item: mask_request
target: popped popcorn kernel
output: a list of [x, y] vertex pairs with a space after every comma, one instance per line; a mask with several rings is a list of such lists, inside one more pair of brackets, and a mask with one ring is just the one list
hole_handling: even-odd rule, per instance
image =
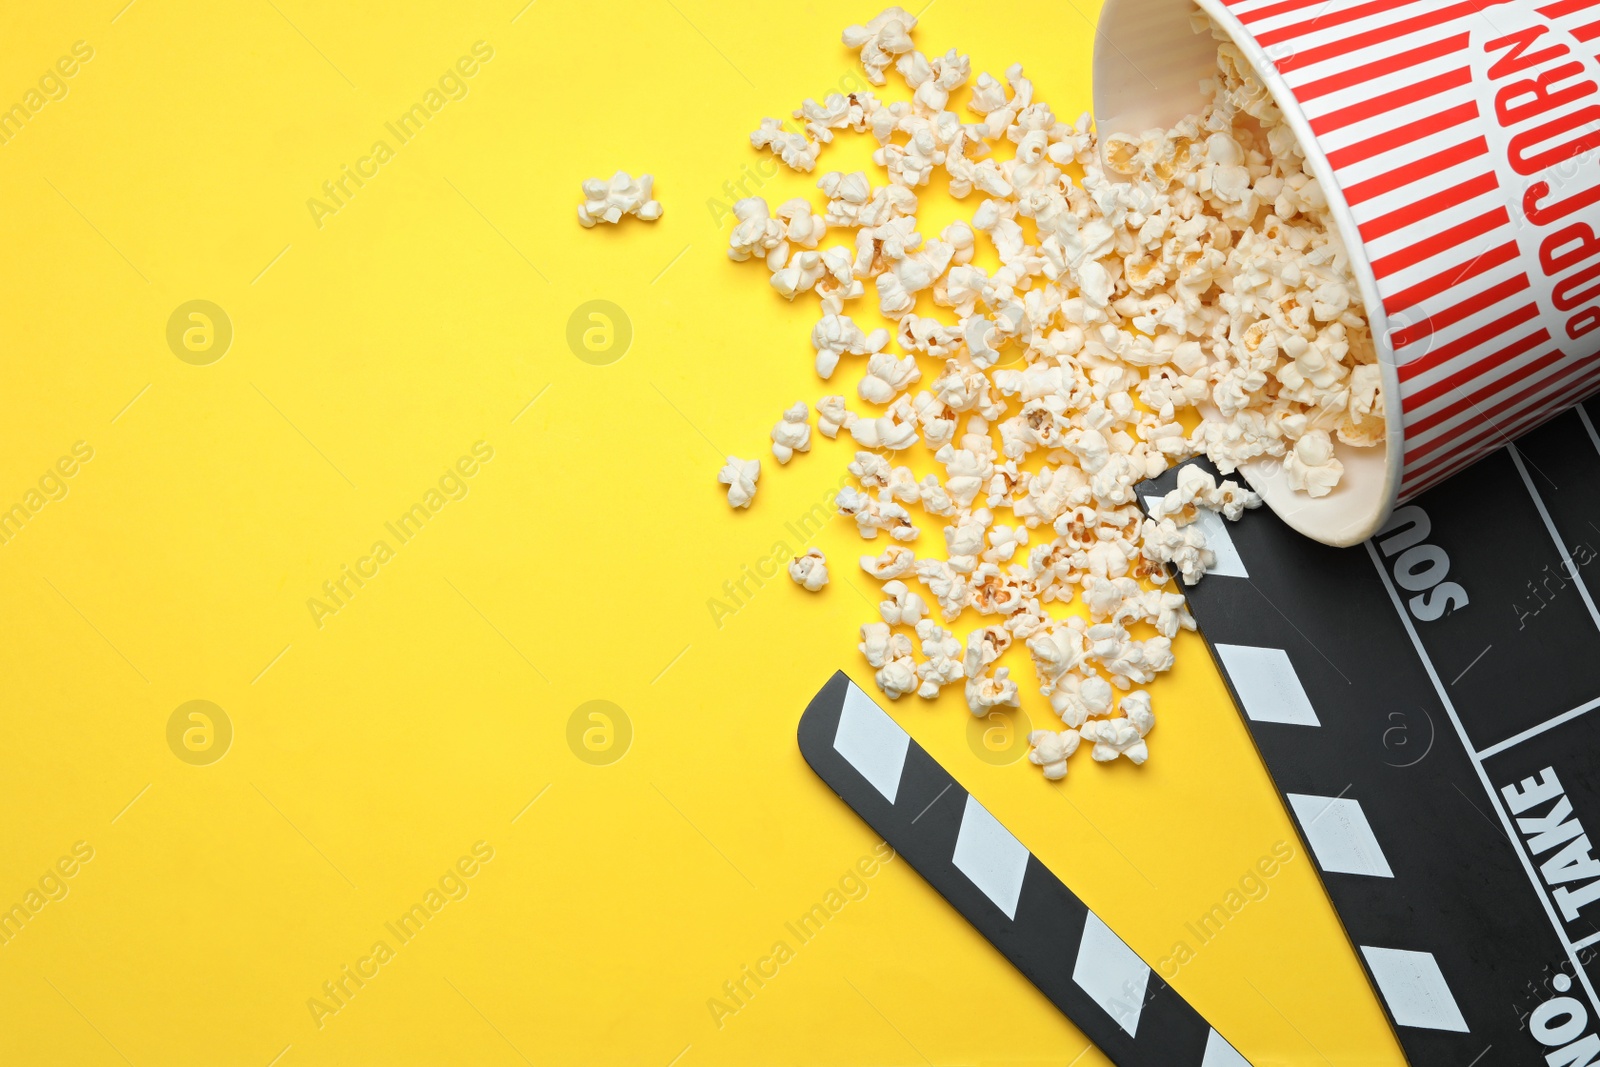
[[645, 221], [654, 221], [662, 216], [662, 205], [653, 198], [653, 176], [645, 173], [636, 179], [619, 169], [609, 181], [597, 178], [585, 180], [582, 184], [584, 202], [577, 208], [578, 220], [587, 229], [600, 223], [617, 224], [626, 216], [633, 216]]
[[804, 555], [793, 558], [788, 566], [787, 571], [790, 578], [808, 592], [817, 592], [828, 584], [829, 576], [824, 553], [819, 549], [812, 547]]
[[727, 497], [730, 506], [737, 508], [748, 508], [753, 501], [760, 472], [760, 460], [742, 460], [730, 455], [726, 463], [719, 473], [718, 481], [728, 486]]
[[1058, 733], [1042, 730], [1033, 731], [1029, 736], [1030, 751], [1028, 757], [1030, 762], [1042, 768], [1044, 777], [1048, 780], [1060, 780], [1066, 777], [1069, 769], [1067, 759], [1078, 749], [1080, 742], [1080, 734], [1078, 730], [1069, 729]]
[[787, 464], [796, 452], [808, 452], [811, 446], [808, 408], [804, 401], [799, 401], [784, 412], [780, 422], [775, 425], [770, 433], [773, 454], [781, 464]]

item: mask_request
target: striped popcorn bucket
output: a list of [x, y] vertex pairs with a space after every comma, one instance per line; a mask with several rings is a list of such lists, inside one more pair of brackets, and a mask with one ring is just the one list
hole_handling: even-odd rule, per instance
[[1278, 463], [1256, 462], [1243, 473], [1270, 506], [1300, 532], [1333, 545], [1357, 544], [1381, 528], [1394, 508], [1576, 403], [1600, 383], [1600, 0], [1104, 0], [1094, 59], [1095, 117], [1102, 133], [1168, 127], [1200, 106], [1198, 82], [1215, 71], [1215, 42], [1190, 28], [1196, 3], [1236, 41], [1297, 132], [1353, 261], [1382, 368], [1389, 437], [1383, 449], [1338, 447], [1347, 475], [1338, 490], [1316, 501], [1292, 492]]

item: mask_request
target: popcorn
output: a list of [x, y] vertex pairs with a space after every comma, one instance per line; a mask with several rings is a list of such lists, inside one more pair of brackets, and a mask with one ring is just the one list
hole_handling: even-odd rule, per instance
[[996, 707], [1020, 707], [1017, 683], [1009, 677], [1009, 668], [1000, 667], [991, 675], [969, 675], [965, 684], [965, 698], [972, 715], [983, 717]]
[[873, 577], [884, 580], [900, 578], [912, 570], [916, 561], [914, 552], [902, 546], [892, 545], [877, 556], [863, 555], [860, 559], [860, 567]]
[[806, 133], [823, 143], [831, 143], [836, 129], [861, 129], [864, 118], [870, 109], [875, 109], [876, 101], [868, 94], [846, 96], [836, 92], [828, 94], [820, 104], [809, 98], [803, 103], [801, 108], [791, 112], [794, 118], [804, 120]]
[[1149, 515], [1157, 521], [1171, 517], [1176, 525], [1185, 525], [1197, 517], [1199, 507], [1220, 512], [1229, 520], [1237, 520], [1246, 509], [1258, 507], [1262, 503], [1259, 496], [1230, 480], [1224, 479], [1219, 485], [1209, 473], [1196, 466], [1186, 466], [1179, 472], [1177, 488], [1150, 506]]
[[966, 678], [966, 706], [975, 716], [980, 718], [998, 707], [1021, 707], [1015, 681], [1011, 680], [1011, 667], [1001, 667], [992, 674]]
[[750, 134], [750, 144], [757, 149], [766, 148], [781, 159], [784, 165], [794, 170], [809, 172], [814, 168], [822, 144], [810, 140], [802, 134], [785, 130], [779, 119], [767, 118], [762, 120], [760, 127]]
[[1148, 758], [1148, 749], [1144, 739], [1154, 724], [1148, 693], [1141, 691], [1123, 698], [1119, 705], [1124, 717], [1086, 722], [1080, 732], [1083, 740], [1094, 744], [1090, 755], [1095, 761], [1106, 762], [1123, 755], [1135, 764], [1143, 764]]
[[875, 675], [873, 679], [889, 700], [896, 700], [918, 688], [918, 680], [915, 661], [909, 655], [896, 657], [888, 661]]
[[810, 203], [803, 198], [792, 198], [779, 206], [774, 215], [785, 224], [784, 235], [791, 245], [806, 249], [815, 249], [826, 232], [826, 224], [823, 218], [812, 213]]
[[980, 509], [955, 527], [945, 527], [944, 532], [950, 566], [961, 573], [969, 574], [977, 568], [978, 554], [983, 550], [985, 531], [992, 517], [986, 510]]
[[1154, 680], [1155, 675], [1171, 668], [1172, 662], [1169, 638], [1159, 636], [1142, 642], [1131, 638], [1126, 629], [1117, 623], [1101, 623], [1090, 627], [1086, 635], [1090, 644], [1088, 656], [1100, 662], [1111, 676], [1111, 681], [1120, 688], [1127, 689], [1133, 683], [1146, 684]]
[[902, 506], [892, 503], [881, 503], [860, 490], [845, 486], [838, 493], [835, 500], [839, 513], [856, 521], [859, 535], [866, 539], [875, 539], [879, 530], [887, 530], [894, 539], [904, 541], [915, 540], [921, 532], [911, 523], [910, 514]]
[[931, 700], [936, 698], [943, 687], [964, 678], [963, 653], [962, 644], [954, 635], [931, 620], [924, 618], [916, 623], [916, 632], [921, 644], [921, 652], [927, 659], [915, 668], [920, 683], [917, 692], [920, 697]]
[[944, 357], [954, 352], [961, 343], [959, 330], [930, 318], [921, 317], [911, 314], [900, 319], [896, 340], [902, 348], [934, 357]]
[[868, 358], [866, 375], [858, 385], [858, 393], [864, 401], [876, 404], [888, 404], [901, 392], [921, 379], [921, 373], [913, 356], [908, 355], [899, 359], [888, 353], [878, 352]]
[[620, 169], [609, 181], [596, 178], [586, 180], [581, 184], [585, 200], [577, 209], [578, 219], [585, 228], [591, 228], [598, 223], [617, 224], [627, 214], [645, 221], [653, 221], [661, 217], [662, 205], [652, 198], [653, 176], [646, 173], [635, 179]]
[[931, 516], [948, 517], [958, 514], [956, 504], [938, 480], [936, 475], [929, 474], [919, 484], [922, 509]]
[[840, 428], [847, 429], [856, 417], [846, 409], [844, 396], [836, 395], [822, 397], [817, 403], [816, 407], [818, 414], [818, 432], [830, 439], [836, 438]]
[[888, 341], [888, 330], [880, 328], [867, 334], [847, 316], [836, 314], [825, 314], [813, 328], [811, 340], [816, 353], [816, 371], [820, 378], [830, 379], [843, 354], [869, 355], [880, 351]]
[[816, 183], [828, 199], [823, 216], [826, 225], [872, 228], [884, 226], [893, 221], [912, 216], [918, 208], [916, 193], [898, 184], [874, 189], [863, 171], [848, 173], [830, 172]]
[[1000, 627], [990, 626], [973, 631], [968, 637], [963, 662], [966, 675], [970, 678], [977, 678], [1008, 649], [1012, 641], [1011, 633]]
[[799, 294], [813, 289], [820, 283], [827, 272], [827, 267], [822, 254], [814, 251], [802, 251], [794, 253], [787, 266], [773, 272], [769, 280], [771, 287], [786, 299], [791, 301]]
[[913, 16], [900, 7], [890, 7], [869, 21], [865, 26], [852, 25], [843, 32], [842, 39], [845, 46], [860, 50], [860, 58], [869, 81], [876, 85], [883, 85], [885, 80], [884, 72], [892, 61], [892, 57], [910, 51], [912, 47], [910, 32], [917, 22]]
[[919, 503], [921, 498], [921, 487], [911, 469], [906, 466], [897, 466], [892, 469], [882, 488], [892, 499], [904, 503]]
[[1081, 737], [1077, 730], [1069, 729], [1059, 733], [1041, 730], [1030, 733], [1029, 744], [1033, 747], [1028, 756], [1030, 762], [1042, 768], [1046, 780], [1059, 780], [1066, 777], [1068, 770], [1067, 760], [1079, 747]]
[[943, 112], [952, 90], [965, 85], [970, 76], [970, 59], [952, 48], [944, 55], [930, 61], [919, 52], [912, 52], [904, 56], [896, 63], [896, 68], [914, 91], [914, 105], [929, 114]]
[[1194, 526], [1179, 527], [1171, 519], [1151, 520], [1144, 524], [1142, 535], [1143, 545], [1142, 553], [1144, 558], [1158, 564], [1171, 564], [1177, 568], [1185, 584], [1194, 585], [1215, 562], [1215, 555], [1206, 545], [1205, 536]]
[[1118, 703], [1119, 709], [1126, 718], [1135, 725], [1141, 737], [1146, 736], [1153, 727], [1155, 722], [1152, 711], [1151, 700], [1148, 692], [1142, 690], [1125, 695]]
[[1070, 619], [1043, 628], [1028, 639], [1026, 644], [1041, 684], [1041, 695], [1051, 696], [1062, 679], [1070, 672], [1078, 668], [1087, 655], [1081, 619]]
[[886, 485], [892, 469], [888, 459], [873, 452], [858, 451], [847, 469], [864, 488], [881, 488]]
[[1090, 672], [1084, 674], [1072, 673], [1062, 676], [1050, 698], [1051, 708], [1067, 726], [1076, 728], [1084, 725], [1091, 716], [1105, 715], [1110, 710], [1113, 697], [1112, 685], [1097, 674]]
[[784, 225], [780, 221], [772, 218], [765, 200], [759, 197], [749, 197], [735, 202], [733, 209], [737, 222], [730, 237], [729, 258], [738, 261], [745, 261], [757, 256], [764, 258], [769, 269], [775, 271], [784, 266], [788, 251]]
[[894, 634], [887, 623], [869, 623], [860, 628], [861, 642], [858, 647], [872, 667], [881, 668], [893, 659], [910, 658], [912, 651], [911, 639], [903, 634]]
[[880, 602], [879, 609], [884, 622], [893, 625], [915, 626], [927, 613], [926, 604], [918, 594], [909, 590], [903, 581], [893, 580], [883, 585], [883, 591], [889, 599]]
[[784, 412], [782, 418], [771, 431], [772, 452], [781, 464], [787, 464], [796, 452], [808, 452], [810, 448], [810, 431], [807, 406], [803, 401], [799, 401]]
[[965, 606], [968, 593], [965, 578], [945, 561], [922, 558], [915, 563], [915, 573], [933, 595], [947, 624], [958, 617]]
[[885, 415], [875, 418], [858, 417], [849, 423], [848, 430], [855, 442], [863, 448], [899, 451], [909, 448], [919, 440], [914, 419], [907, 404], [906, 410], [896, 410], [893, 406]]
[[811, 548], [804, 555], [794, 558], [788, 566], [789, 577], [797, 584], [809, 592], [820, 591], [829, 581], [825, 555], [820, 549]]
[[982, 558], [987, 562], [997, 564], [1010, 561], [1017, 549], [1026, 546], [1028, 542], [1027, 528], [1002, 525], [996, 525], [989, 533], [990, 548], [983, 552]]
[[730, 455], [726, 464], [719, 473], [718, 481], [728, 486], [727, 497], [729, 504], [736, 508], [748, 508], [753, 500], [760, 471], [760, 460], [742, 460]]
[[[1065, 729], [1032, 732], [1029, 758], [1052, 781], [1066, 776], [1070, 755], [1086, 742], [1095, 761], [1146, 761], [1154, 719], [1145, 687], [1174, 666], [1174, 639], [1196, 626], [1175, 578], [1193, 585], [1217, 562], [1197, 521], [1206, 511], [1234, 521], [1262, 500], [1239, 482], [1184, 465], [1171, 492], [1139, 509], [1140, 484], [1202, 454], [1225, 476], [1258, 459], [1280, 462], [1293, 489], [1317, 498], [1336, 490], [1345, 472], [1334, 446], [1380, 447], [1388, 436], [1382, 373], [1349, 256], [1291, 128], [1236, 46], [1217, 29], [1217, 69], [1202, 85], [1202, 105], [1170, 129], [1095, 132], [1088, 115], [1069, 123], [1041, 101], [1020, 65], [972, 79], [969, 59], [957, 50], [928, 55], [913, 47], [914, 16], [896, 7], [843, 34], [876, 85], [894, 68], [912, 98], [889, 103], [866, 91], [805, 100], [789, 124], [767, 118], [751, 140], [795, 170], [811, 171], [844, 131], [870, 136], [875, 172], [826, 170], [815, 182], [821, 198], [737, 201], [729, 258], [764, 262], [772, 289], [789, 301], [815, 294], [820, 315], [810, 333], [818, 377], [831, 381], [846, 356], [865, 357], [853, 370], [857, 395], [876, 415], [850, 412], [843, 394], [817, 400], [817, 432], [830, 439], [849, 433], [853, 482], [837, 492], [838, 509], [868, 541], [887, 531], [895, 544], [859, 558], [863, 571], [884, 583], [878, 619], [862, 627], [859, 647], [890, 700], [913, 691], [929, 701], [958, 681], [972, 714], [1022, 705], [1019, 683], [999, 661], [1014, 643], [1026, 647], [1037, 688]], [[952, 196], [974, 203], [965, 217], [922, 233], [919, 194], [942, 169]], [[805, 405], [791, 407], [770, 434], [780, 464], [811, 445]], [[731, 458], [723, 479], [735, 506], [749, 505], [760, 465]], [[867, 330], [845, 312], [871, 289], [890, 328]], [[828, 580], [820, 550], [793, 561], [790, 576], [809, 589]], [[919, 552], [916, 508], [937, 520], [943, 541]], [[970, 610], [982, 619], [964, 638], [950, 629]], [[970, 84], [971, 123], [950, 106]], [[982, 233], [999, 261], [975, 262]], [[824, 248], [830, 227], [855, 231]], [[1083, 603], [1071, 616], [1050, 607]]]
[[1327, 495], [1342, 479], [1344, 468], [1342, 462], [1335, 457], [1332, 442], [1324, 430], [1311, 430], [1298, 440], [1285, 461], [1285, 475], [1291, 488], [1306, 492], [1312, 499]]

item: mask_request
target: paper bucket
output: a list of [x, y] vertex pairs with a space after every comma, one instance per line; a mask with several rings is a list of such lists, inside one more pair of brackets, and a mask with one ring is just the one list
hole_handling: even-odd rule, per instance
[[1388, 437], [1383, 448], [1338, 447], [1347, 472], [1339, 488], [1317, 501], [1290, 490], [1279, 462], [1255, 462], [1242, 471], [1268, 504], [1295, 529], [1331, 545], [1357, 544], [1381, 528], [1394, 507], [1575, 404], [1600, 384], [1600, 0], [1104, 0], [1093, 63], [1095, 118], [1102, 134], [1167, 127], [1200, 107], [1199, 81], [1215, 72], [1215, 42], [1191, 29], [1189, 14], [1196, 3], [1233, 37], [1295, 129], [1351, 256], [1382, 366]]

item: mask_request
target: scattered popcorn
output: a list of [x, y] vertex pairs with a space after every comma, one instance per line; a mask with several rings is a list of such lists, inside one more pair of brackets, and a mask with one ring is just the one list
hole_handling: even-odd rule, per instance
[[1050, 696], [1051, 707], [1068, 727], [1081, 727], [1090, 717], [1109, 714], [1113, 697], [1113, 687], [1098, 675], [1091, 672], [1083, 675], [1074, 673], [1063, 676]]
[[933, 594], [946, 622], [954, 621], [966, 605], [968, 590], [964, 577], [950, 567], [947, 561], [925, 559], [916, 561], [915, 574]]
[[889, 547], [882, 553], [877, 556], [861, 556], [860, 561], [861, 568], [874, 577], [882, 580], [897, 579], [910, 572], [916, 561], [914, 552], [902, 546], [895, 545]]
[[1154, 725], [1151, 699], [1147, 691], [1138, 691], [1123, 697], [1118, 704], [1119, 709], [1136, 727], [1141, 737], [1147, 735]]
[[1156, 564], [1171, 564], [1178, 569], [1185, 584], [1194, 585], [1215, 561], [1214, 553], [1206, 547], [1206, 539], [1199, 529], [1191, 525], [1180, 527], [1171, 519], [1145, 521], [1142, 534], [1144, 558]]
[[965, 697], [969, 708], [974, 716], [983, 717], [996, 707], [1020, 707], [1017, 682], [1009, 678], [1009, 667], [1000, 667], [991, 675], [968, 676], [965, 686]]
[[1033, 749], [1028, 754], [1029, 761], [1042, 768], [1044, 777], [1049, 780], [1059, 780], [1066, 777], [1068, 770], [1067, 760], [1080, 746], [1080, 733], [1074, 728], [1059, 733], [1045, 730], [1033, 731], [1029, 736], [1029, 742]]
[[859, 417], [850, 422], [848, 429], [851, 436], [860, 447], [867, 448], [879, 448], [889, 451], [900, 451], [912, 447], [918, 440], [915, 422], [903, 421], [899, 418], [900, 413], [891, 408], [888, 414], [875, 418]]
[[1026, 646], [1033, 659], [1035, 670], [1041, 684], [1041, 695], [1051, 696], [1062, 679], [1081, 664], [1087, 655], [1082, 619], [1068, 619], [1042, 628], [1026, 641]]
[[840, 429], [847, 429], [857, 416], [846, 410], [844, 397], [835, 395], [822, 397], [816, 404], [818, 415], [818, 432], [830, 439], [836, 438]]
[[910, 657], [912, 652], [911, 640], [906, 635], [893, 633], [887, 623], [871, 623], [862, 626], [860, 632], [862, 640], [858, 646], [872, 668], [881, 668], [892, 659]]
[[865, 26], [853, 25], [847, 28], [842, 35], [843, 43], [850, 48], [860, 50], [860, 58], [869, 80], [876, 85], [884, 85], [885, 79], [884, 72], [896, 56], [910, 51], [912, 47], [910, 32], [917, 20], [901, 7], [890, 7], [868, 22]]
[[864, 401], [876, 404], [888, 404], [901, 392], [919, 380], [921, 376], [914, 357], [909, 355], [899, 359], [888, 353], [880, 352], [869, 356], [866, 375], [858, 385], [858, 393]]
[[772, 452], [780, 463], [786, 464], [796, 452], [809, 452], [810, 446], [809, 410], [803, 400], [784, 411], [782, 419], [771, 430]]
[[909, 656], [899, 656], [886, 663], [875, 675], [875, 681], [888, 699], [895, 700], [917, 689], [918, 681], [914, 660]]
[[814, 592], [818, 591], [828, 584], [829, 578], [825, 555], [820, 549], [811, 548], [804, 555], [794, 558], [788, 566], [789, 577], [807, 591]]
[[1008, 649], [1012, 640], [1011, 635], [1003, 628], [990, 626], [975, 631], [968, 636], [964, 657], [964, 668], [968, 677], [976, 678]]
[[848, 472], [856, 478], [863, 487], [876, 489], [885, 487], [892, 470], [890, 462], [884, 457], [870, 451], [856, 451], [854, 460], [847, 467]]
[[726, 465], [719, 472], [718, 481], [728, 486], [727, 498], [730, 505], [737, 508], [748, 508], [753, 500], [760, 471], [760, 460], [742, 460], [729, 455]]
[[928, 613], [925, 603], [919, 595], [910, 591], [903, 581], [893, 580], [883, 585], [883, 591], [890, 598], [880, 603], [879, 608], [884, 621], [890, 625], [914, 626]]
[[1109, 762], [1123, 755], [1135, 764], [1143, 764], [1149, 756], [1145, 737], [1154, 725], [1148, 693], [1138, 692], [1125, 697], [1118, 705], [1124, 717], [1109, 719], [1098, 719], [1085, 723], [1080, 732], [1083, 740], [1094, 743], [1091, 756], [1095, 761]]
[[963, 648], [959, 639], [930, 619], [924, 618], [916, 623], [916, 632], [921, 643], [921, 652], [927, 659], [915, 667], [920, 684], [917, 692], [920, 697], [931, 700], [936, 698], [943, 687], [964, 678], [964, 667], [962, 662]]
[[[1381, 371], [1349, 257], [1291, 128], [1237, 47], [1216, 27], [1217, 63], [1198, 111], [1166, 130], [1096, 132], [1088, 115], [1072, 123], [1057, 116], [1018, 66], [976, 76], [958, 48], [924, 54], [912, 39], [915, 17], [895, 6], [843, 34], [875, 86], [895, 70], [907, 92], [891, 102], [867, 91], [805, 100], [789, 124], [766, 118], [750, 140], [796, 171], [816, 171], [824, 149], [852, 133], [870, 137], [875, 172], [826, 170], [816, 182], [820, 200], [738, 200], [728, 256], [765, 265], [772, 289], [791, 302], [814, 292], [819, 312], [810, 336], [818, 378], [853, 375], [863, 413], [835, 394], [816, 401], [818, 434], [853, 441], [850, 476], [835, 503], [867, 541], [886, 531], [896, 544], [859, 558], [862, 571], [883, 583], [879, 619], [861, 627], [860, 649], [890, 700], [913, 691], [929, 701], [957, 682], [973, 715], [1022, 704], [1018, 683], [1000, 660], [1015, 643], [1027, 650], [1042, 698], [1065, 728], [1031, 732], [1029, 760], [1057, 781], [1082, 743], [1095, 761], [1145, 762], [1154, 719], [1146, 686], [1174, 666], [1173, 639], [1196, 626], [1182, 592], [1216, 563], [1197, 519], [1210, 512], [1234, 521], [1262, 500], [1229, 474], [1257, 459], [1280, 461], [1293, 488], [1315, 498], [1333, 492], [1345, 474], [1335, 446], [1382, 447], [1386, 433]], [[968, 216], [923, 233], [919, 197], [942, 176], [952, 196], [975, 205]], [[770, 432], [779, 463], [810, 447], [809, 412], [798, 404]], [[1182, 465], [1173, 490], [1140, 510], [1141, 484], [1203, 454], [1225, 477]], [[748, 506], [760, 465], [731, 458], [722, 476], [734, 506]], [[791, 576], [809, 589], [827, 582], [825, 561], [815, 549], [791, 563]], [[915, 508], [934, 518], [941, 537], [920, 541]], [[963, 639], [949, 629], [970, 611], [979, 619]], [[863, 326], [877, 312], [888, 328]]]
[[816, 369], [819, 377], [826, 379], [831, 377], [842, 356], [846, 354], [869, 355], [878, 352], [888, 341], [888, 331], [880, 328], [868, 335], [847, 316], [830, 314], [824, 316], [813, 329], [811, 340], [816, 352]]
[[1186, 466], [1179, 471], [1177, 488], [1151, 506], [1149, 513], [1151, 518], [1158, 521], [1170, 517], [1178, 525], [1184, 525], [1196, 518], [1200, 508], [1221, 512], [1228, 519], [1237, 520], [1246, 509], [1261, 506], [1260, 497], [1229, 479], [1224, 479], [1220, 484], [1207, 472], [1197, 466]]
[[596, 178], [586, 180], [581, 184], [585, 202], [578, 207], [578, 218], [583, 227], [590, 228], [599, 223], [617, 224], [627, 214], [645, 221], [654, 221], [662, 215], [662, 205], [652, 198], [653, 176], [646, 174], [635, 179], [620, 170], [608, 181]]
[[778, 156], [785, 166], [798, 171], [811, 171], [814, 167], [822, 145], [818, 142], [810, 141], [802, 134], [784, 130], [780, 120], [772, 118], [762, 119], [760, 127], [750, 135], [751, 145], [756, 148], [765, 148]]
[[729, 258], [735, 261], [745, 261], [758, 256], [764, 259], [769, 269], [775, 271], [785, 264], [788, 250], [784, 227], [780, 221], [771, 217], [765, 200], [758, 197], [739, 199], [732, 208], [737, 222], [730, 238]]

